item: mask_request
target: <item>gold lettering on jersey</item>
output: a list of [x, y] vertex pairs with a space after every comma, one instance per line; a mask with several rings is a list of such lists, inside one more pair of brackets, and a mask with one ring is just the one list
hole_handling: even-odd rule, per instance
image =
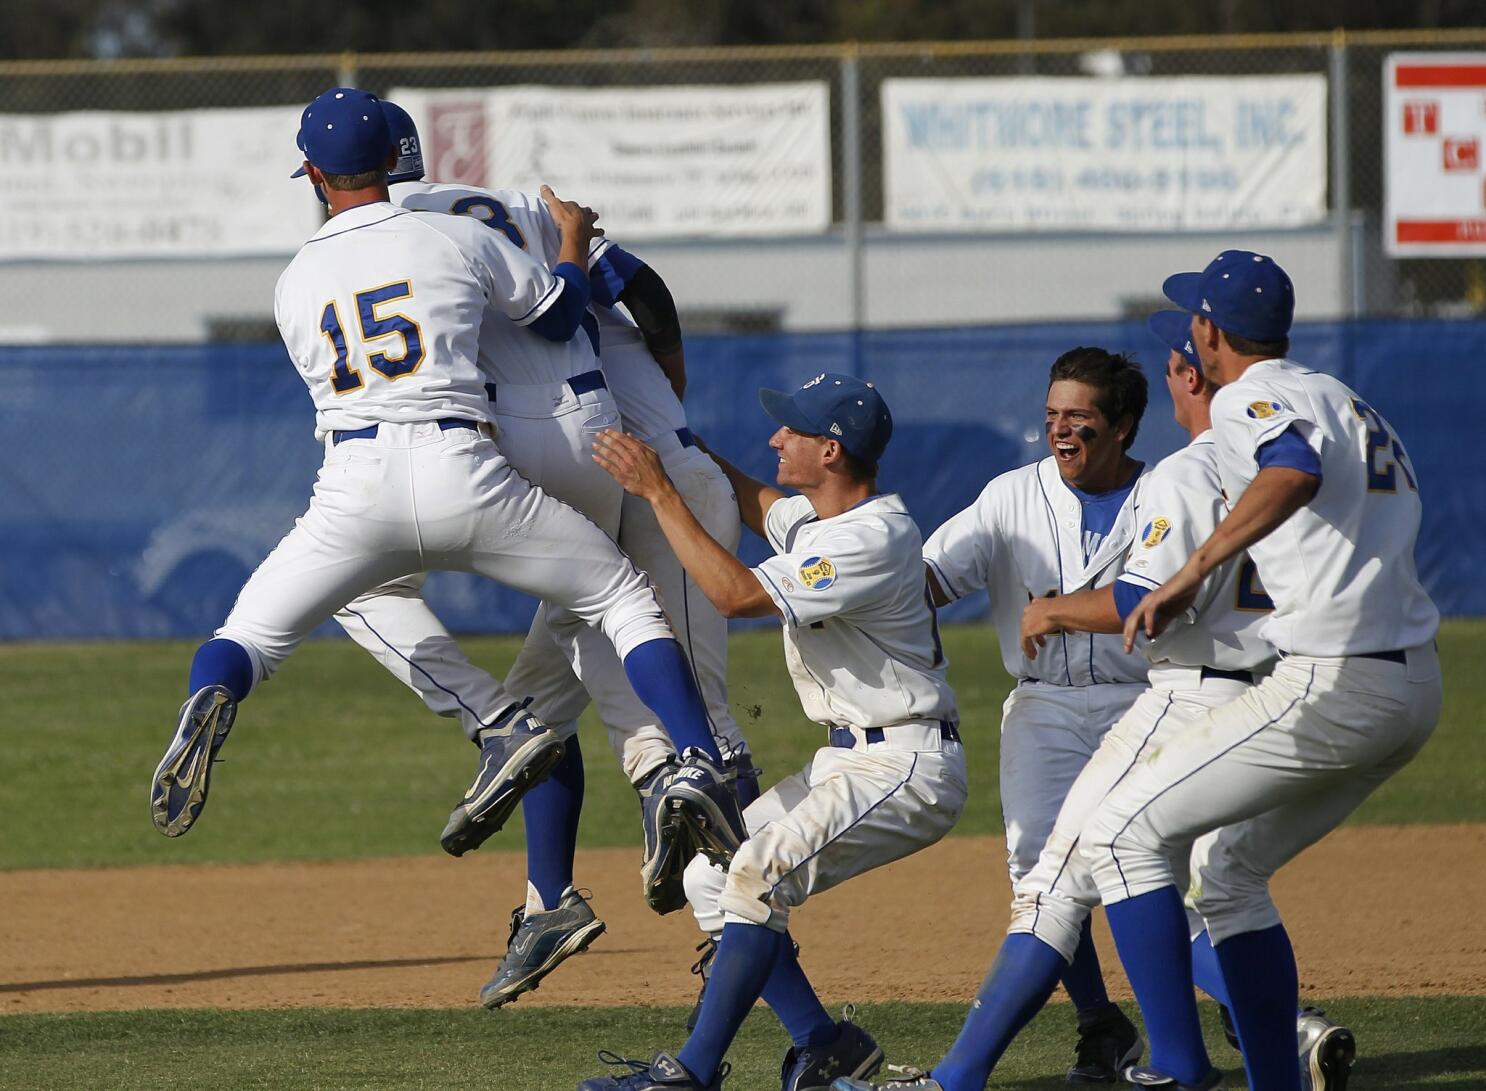
[[823, 557], [812, 557], [806, 559], [799, 571], [801, 581], [807, 588], [818, 591], [827, 589], [835, 583], [836, 571], [834, 564], [828, 559]]

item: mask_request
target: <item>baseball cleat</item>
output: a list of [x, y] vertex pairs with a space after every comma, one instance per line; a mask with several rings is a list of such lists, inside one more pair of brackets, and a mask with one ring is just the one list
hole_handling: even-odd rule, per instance
[[781, 1067], [782, 1091], [829, 1091], [835, 1078], [843, 1076], [854, 1079], [867, 1079], [881, 1067], [884, 1057], [883, 1051], [869, 1034], [852, 1021], [856, 1009], [849, 1004], [837, 1025], [838, 1034], [831, 1042], [821, 1046], [800, 1048], [791, 1047], [786, 1054]]
[[179, 837], [190, 830], [204, 808], [212, 765], [235, 719], [237, 703], [228, 690], [220, 685], [209, 685], [197, 691], [182, 706], [175, 734], [155, 771], [151, 786], [151, 813], [153, 824], [166, 837]]
[[560, 737], [522, 709], [504, 734], [487, 734], [482, 740], [480, 765], [474, 780], [461, 801], [454, 809], [440, 837], [441, 847], [452, 856], [458, 857], [477, 848], [502, 828], [514, 812], [524, 794], [547, 777], [563, 758], [566, 746]]
[[1196, 1084], [1182, 1084], [1173, 1077], [1155, 1068], [1147, 1066], [1136, 1066], [1125, 1069], [1123, 1074], [1128, 1083], [1138, 1086], [1162, 1088], [1168, 1091], [1223, 1091], [1225, 1084], [1223, 1073], [1214, 1068]]
[[605, 1050], [599, 1052], [598, 1058], [606, 1064], [627, 1067], [630, 1071], [627, 1075], [594, 1077], [578, 1085], [577, 1091], [721, 1091], [724, 1079], [730, 1070], [730, 1066], [723, 1062], [714, 1081], [708, 1084], [701, 1083], [675, 1058], [664, 1052], [657, 1053], [650, 1062], [627, 1059]]
[[658, 914], [664, 915], [684, 907], [687, 901], [683, 883], [685, 869], [696, 852], [688, 830], [675, 812], [666, 805], [665, 792], [677, 770], [676, 762], [669, 761], [643, 777], [635, 786], [641, 802], [643, 835], [642, 884], [646, 903]]
[[1356, 1045], [1353, 1033], [1347, 1028], [1334, 1023], [1325, 1017], [1324, 1011], [1314, 1008], [1305, 1008], [1298, 1014], [1297, 1027], [1302, 1083], [1304, 1091], [1345, 1091], [1356, 1054]]
[[529, 914], [523, 905], [513, 911], [507, 951], [491, 980], [481, 989], [480, 1000], [485, 1007], [493, 1010], [516, 999], [522, 993], [536, 989], [541, 981], [569, 957], [586, 949], [605, 929], [605, 924], [597, 918], [584, 896], [569, 886], [554, 910]]
[[704, 752], [696, 748], [688, 748], [681, 756], [680, 766], [662, 790], [661, 809], [677, 817], [689, 832], [695, 848], [719, 866], [726, 867], [746, 836], [746, 827], [732, 784], [736, 771], [730, 771], [715, 762]]
[[1110, 1003], [1106, 1008], [1090, 1018], [1080, 1017], [1075, 1065], [1067, 1072], [1066, 1083], [1073, 1085], [1101, 1085], [1117, 1083], [1122, 1072], [1140, 1060], [1144, 1049], [1144, 1043], [1135, 1027], [1116, 1004]]
[[1222, 1030], [1225, 1038], [1232, 1048], [1241, 1052], [1241, 1045], [1237, 1030], [1230, 1009], [1226, 1006], [1219, 1003], [1218, 1008]]
[[687, 1019], [687, 1031], [694, 1030], [700, 1016], [713, 961], [716, 957], [718, 942], [716, 938], [709, 936], [696, 947], [700, 958], [691, 966], [691, 972], [701, 978], [697, 1000]]
[[866, 1080], [852, 1077], [839, 1077], [830, 1085], [831, 1091], [945, 1091], [943, 1085], [928, 1073], [911, 1066], [888, 1065], [888, 1070], [900, 1074], [890, 1077], [880, 1085], [873, 1085]]

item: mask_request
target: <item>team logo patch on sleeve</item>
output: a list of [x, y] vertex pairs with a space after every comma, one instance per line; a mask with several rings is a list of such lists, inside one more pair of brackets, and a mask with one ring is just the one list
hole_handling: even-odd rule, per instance
[[811, 590], [822, 591], [833, 585], [836, 579], [836, 569], [829, 559], [822, 557], [810, 557], [802, 565], [799, 571], [801, 582]]
[[1171, 529], [1171, 522], [1163, 517], [1159, 517], [1146, 524], [1141, 533], [1143, 547], [1148, 549], [1156, 546], [1164, 539]]
[[1251, 402], [1247, 409], [1247, 414], [1250, 418], [1262, 420], [1267, 419], [1279, 413], [1286, 411], [1286, 407], [1281, 403], [1274, 401], [1261, 401]]

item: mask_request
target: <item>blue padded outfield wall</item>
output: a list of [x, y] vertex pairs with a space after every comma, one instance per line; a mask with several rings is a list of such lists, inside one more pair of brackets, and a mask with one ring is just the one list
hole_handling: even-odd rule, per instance
[[[0, 357], [0, 420], [8, 453], [0, 467], [0, 639], [200, 636], [221, 622], [243, 580], [304, 509], [320, 458], [309, 397], [279, 345], [160, 347], [8, 347]], [[1048, 365], [1073, 345], [1090, 344], [1135, 352], [1152, 380], [1151, 401], [1134, 453], [1155, 460], [1182, 443], [1160, 375], [1166, 354], [1138, 321], [942, 330], [689, 338], [689, 411], [693, 429], [756, 475], [772, 475], [767, 439], [773, 429], [755, 399], [758, 386], [789, 387], [825, 370], [856, 371], [878, 383], [895, 415], [896, 433], [884, 462], [883, 487], [903, 495], [925, 533], [972, 500], [989, 477], [1045, 454], [1041, 426]], [[1480, 532], [1486, 494], [1474, 434], [1459, 430], [1486, 409], [1486, 322], [1417, 320], [1311, 324], [1298, 327], [1291, 356], [1346, 380], [1391, 421], [1413, 458], [1426, 508], [1417, 556], [1426, 586], [1447, 615], [1486, 614], [1486, 545]], [[460, 631], [520, 631], [530, 621], [531, 601], [477, 577], [442, 573], [428, 582], [428, 599], [450, 627]], [[975, 617], [986, 605], [978, 598], [945, 612], [948, 620]], [[763, 544], [745, 534], [744, 559], [760, 557]]]

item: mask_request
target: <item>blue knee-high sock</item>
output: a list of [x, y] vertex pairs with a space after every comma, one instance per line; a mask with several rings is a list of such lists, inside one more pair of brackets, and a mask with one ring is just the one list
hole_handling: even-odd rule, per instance
[[563, 892], [572, 884], [574, 860], [585, 782], [583, 761], [577, 736], [566, 739], [564, 756], [548, 778], [529, 791], [522, 799], [526, 836], [528, 879], [537, 891], [546, 910], [555, 909]]
[[1192, 982], [1191, 953], [1186, 912], [1175, 886], [1168, 886], [1106, 907], [1106, 916], [1119, 953], [1143, 1015], [1151, 1045], [1150, 1064], [1182, 1083], [1198, 1083], [1213, 1069], [1203, 1042]]
[[1196, 986], [1217, 1002], [1231, 1009], [1231, 1002], [1218, 958], [1208, 933], [1205, 929], [1191, 940], [1193, 980]]
[[1295, 1014], [1298, 1002], [1298, 973], [1291, 944], [1282, 924], [1264, 930], [1240, 934], [1218, 944], [1214, 947], [1230, 997], [1230, 1010], [1240, 1037], [1249, 1086], [1270, 1091], [1299, 1091], [1301, 1084], [1295, 1049]]
[[759, 925], [727, 922], [724, 927], [710, 975], [697, 1025], [676, 1058], [704, 1085], [712, 1083], [723, 1057], [777, 962], [780, 946], [790, 943], [785, 935]]
[[799, 1048], [822, 1045], [834, 1040], [837, 1032], [835, 1023], [823, 1007], [799, 963], [794, 943], [786, 933], [773, 969], [763, 986], [762, 997], [787, 1030], [794, 1045]]
[[215, 638], [202, 644], [194, 655], [189, 674], [189, 692], [193, 694], [208, 685], [220, 685], [227, 689], [236, 701], [243, 701], [252, 688], [254, 673], [252, 662], [246, 650], [234, 641], [222, 638]]
[[721, 762], [720, 752], [711, 732], [705, 705], [680, 645], [674, 638], [658, 638], [634, 647], [623, 661], [626, 674], [637, 696], [660, 720], [678, 751], [694, 746], [702, 750], [716, 762]]
[[933, 1066], [932, 1074], [947, 1091], [981, 1091], [992, 1069], [1017, 1034], [1048, 1001], [1066, 964], [1059, 952], [1030, 934], [1009, 934], [983, 982], [958, 1037], [943, 1060]]
[[1092, 918], [1085, 918], [1079, 942], [1075, 952], [1073, 962], [1063, 970], [1060, 980], [1079, 1014], [1091, 1013], [1107, 1008], [1110, 1002], [1106, 989], [1099, 960], [1092, 937]]

